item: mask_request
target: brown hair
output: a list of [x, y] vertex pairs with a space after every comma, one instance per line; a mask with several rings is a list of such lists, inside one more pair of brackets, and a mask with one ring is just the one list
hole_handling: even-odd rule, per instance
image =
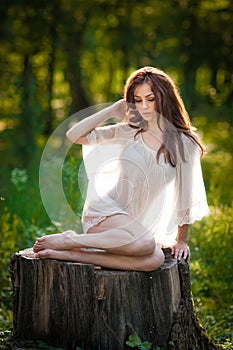
[[[137, 87], [142, 84], [145, 83], [149, 84], [153, 93], [154, 93], [156, 110], [158, 118], [158, 126], [163, 132], [163, 143], [157, 153], [157, 161], [161, 153], [164, 153], [165, 161], [169, 163], [173, 166], [176, 166], [177, 160], [176, 154], [170, 151], [175, 149], [175, 144], [178, 144], [178, 148], [182, 158], [184, 160], [184, 154], [182, 144], [181, 133], [183, 133], [199, 146], [201, 151], [202, 156], [204, 153], [204, 149], [199, 140], [197, 135], [193, 131], [188, 113], [185, 107], [177, 87], [171, 78], [163, 71], [153, 67], [147, 66], [132, 73], [131, 75], [127, 80], [124, 89], [124, 96], [129, 107], [135, 104], [134, 97], [134, 92]], [[135, 111], [136, 118], [140, 123], [138, 132], [142, 132], [146, 130], [148, 124], [143, 120], [138, 111]], [[165, 130], [162, 130], [161, 125], [162, 118], [166, 121], [165, 126]], [[172, 128], [167, 126], [172, 124], [173, 128]]]

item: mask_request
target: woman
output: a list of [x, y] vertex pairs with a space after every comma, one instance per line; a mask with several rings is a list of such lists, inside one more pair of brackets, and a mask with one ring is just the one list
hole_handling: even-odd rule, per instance
[[[171, 247], [173, 256], [178, 259], [191, 259], [188, 244], [188, 228], [191, 223], [209, 214], [199, 157], [205, 152], [196, 135], [192, 130], [189, 117], [175, 84], [167, 74], [153, 67], [144, 67], [134, 72], [126, 82], [123, 99], [77, 123], [66, 134], [71, 142], [83, 145], [83, 151], [92, 148], [88, 155], [84, 158], [89, 179], [89, 184], [82, 219], [84, 233], [80, 234], [70, 231], [39, 238], [33, 247], [37, 258], [49, 258], [87, 263], [115, 269], [150, 271], [158, 268], [165, 262], [162, 247]], [[112, 117], [122, 118], [120, 123], [98, 127]], [[105, 191], [101, 191], [105, 185]]]

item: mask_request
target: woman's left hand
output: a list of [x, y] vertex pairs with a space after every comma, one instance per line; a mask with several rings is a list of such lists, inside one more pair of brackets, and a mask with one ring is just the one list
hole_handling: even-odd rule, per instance
[[187, 261], [191, 260], [190, 259], [190, 250], [188, 245], [189, 244], [181, 240], [175, 244], [171, 249], [172, 249], [172, 255], [173, 255], [175, 259], [180, 260], [182, 258]]

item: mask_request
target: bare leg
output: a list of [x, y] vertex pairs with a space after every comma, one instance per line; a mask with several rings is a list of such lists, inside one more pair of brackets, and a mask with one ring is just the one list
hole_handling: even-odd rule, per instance
[[[48, 235], [38, 239], [33, 248], [34, 252], [38, 252], [45, 249], [62, 250], [69, 250], [79, 248], [88, 247], [111, 250], [111, 252], [121, 253], [125, 253], [125, 245], [127, 250], [129, 245], [130, 244], [137, 241], [142, 236], [150, 235], [150, 241], [153, 246], [152, 237], [140, 223], [132, 220], [129, 216], [120, 214], [109, 217], [98, 225], [92, 228], [88, 234], [77, 234], [73, 231], [67, 231], [61, 234]], [[143, 251], [141, 255], [145, 254]]]
[[86, 251], [85, 249], [81, 250], [70, 250], [58, 251], [50, 249], [46, 249], [35, 254], [37, 258], [46, 259], [48, 258], [68, 261], [72, 261], [82, 263], [97, 265], [104, 267], [115, 269], [125, 270], [148, 271], [152, 271], [159, 268], [164, 262], [164, 255], [161, 249], [157, 245], [151, 254], [143, 256], [128, 256], [116, 254], [112, 254], [108, 252], [104, 251]]

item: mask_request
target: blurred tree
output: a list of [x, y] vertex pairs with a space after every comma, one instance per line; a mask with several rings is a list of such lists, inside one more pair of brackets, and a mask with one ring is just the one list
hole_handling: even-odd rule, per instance
[[134, 1], [104, 0], [93, 0], [90, 4], [84, 0], [33, 0], [29, 3], [24, 0], [3, 0], [0, 5], [0, 70], [1, 74], [0, 91], [1, 124], [3, 148], [9, 149], [9, 136], [14, 140], [14, 154], [19, 155], [17, 163], [28, 164], [33, 157], [33, 151], [41, 137], [45, 139], [51, 133], [58, 123], [69, 115], [92, 104], [112, 101], [120, 97], [120, 92], [126, 78], [131, 71], [143, 65], [154, 65], [171, 72], [180, 83], [185, 102], [192, 106], [198, 105], [200, 96], [217, 105], [224, 103], [232, 106], [232, 74], [233, 45], [232, 24], [233, 3], [229, 0], [168, 0], [164, 2], [157, 0]]
[[[184, 77], [184, 88], [185, 98], [193, 108], [197, 103], [196, 94], [196, 86], [197, 72], [200, 67], [205, 67], [211, 74], [205, 76], [206, 83], [207, 88], [204, 95], [215, 94], [218, 92], [222, 94], [222, 103], [227, 100], [232, 94], [232, 84], [233, 86], [232, 76], [233, 70], [232, 70], [233, 50], [232, 20], [233, 6], [231, 1], [227, 0], [212, 1], [210, 0], [177, 0], [177, 10], [174, 19], [177, 24], [177, 32], [178, 40], [177, 53], [179, 56], [180, 62], [183, 67]], [[220, 78], [224, 75], [224, 79]]]
[[222, 102], [232, 106], [233, 88], [233, 69], [232, 65], [233, 57], [233, 34], [232, 32], [233, 4], [231, 0], [209, 1], [206, 0], [201, 2], [200, 12], [199, 16], [203, 27], [202, 46], [202, 50], [203, 64], [210, 68], [211, 76], [210, 85], [212, 89], [210, 92], [220, 94]]
[[86, 91], [87, 87], [84, 82], [85, 78], [82, 72], [81, 64], [80, 64], [83, 53], [85, 49], [84, 35], [88, 25], [91, 14], [94, 15], [93, 8], [86, 0], [70, 1], [65, 1], [61, 1], [62, 19], [60, 23], [59, 30], [61, 37], [61, 48], [63, 51], [66, 63], [65, 65], [66, 77], [70, 85], [70, 89], [72, 100], [70, 108], [70, 112], [73, 113], [88, 106], [89, 104]]
[[48, 83], [47, 93], [48, 97], [48, 105], [47, 103], [48, 108], [45, 119], [44, 126], [44, 133], [47, 135], [51, 134], [54, 124], [54, 113], [51, 102], [53, 98], [54, 74], [55, 68], [56, 50], [58, 37], [57, 32], [57, 24], [61, 20], [60, 11], [59, 1], [54, 0], [47, 9], [48, 13], [48, 24], [47, 22], [48, 27], [49, 43], [48, 49], [49, 53], [48, 69], [48, 77], [47, 75]]
[[[13, 138], [14, 142], [15, 153], [21, 161], [22, 166], [28, 165], [33, 156], [35, 148], [35, 136], [38, 126], [37, 119], [41, 111], [37, 97], [37, 82], [32, 63], [32, 57], [38, 53], [41, 39], [41, 31], [39, 30], [43, 19], [33, 7], [29, 6], [22, 7], [17, 4], [16, 5], [8, 6], [5, 24], [5, 33], [6, 35], [4, 45], [5, 51], [12, 60], [8, 68], [8, 73], [13, 77], [12, 82], [15, 87], [13, 94], [10, 86], [6, 86], [5, 94], [8, 98], [8, 108], [13, 109], [16, 118], [14, 120], [15, 134]], [[15, 64], [19, 64], [16, 70]], [[13, 103], [17, 101], [17, 106]]]

